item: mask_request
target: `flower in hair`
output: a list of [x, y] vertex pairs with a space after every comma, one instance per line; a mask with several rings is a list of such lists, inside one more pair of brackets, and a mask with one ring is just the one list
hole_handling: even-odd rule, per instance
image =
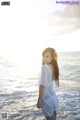
[[56, 52], [54, 52], [54, 53], [54, 58], [57, 62], [58, 56]]

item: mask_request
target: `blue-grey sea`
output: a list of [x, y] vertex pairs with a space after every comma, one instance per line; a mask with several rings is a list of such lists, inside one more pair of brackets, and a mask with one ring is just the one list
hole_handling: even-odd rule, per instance
[[[2, 112], [3, 114], [7, 113], [7, 120], [46, 120], [42, 113], [41, 109], [37, 109], [36, 106], [38, 95], [38, 76], [26, 78], [27, 77], [22, 76], [17, 72], [16, 71], [16, 67], [14, 67], [14, 64], [9, 61], [7, 61], [5, 57], [0, 56], [0, 120], [5, 120], [4, 116], [2, 116]], [[56, 93], [58, 97], [59, 103], [59, 111], [57, 116], [57, 120], [80, 120], [80, 52], [61, 52], [59, 53], [58, 54], [58, 62], [60, 73], [60, 86], [59, 91], [55, 90]]]

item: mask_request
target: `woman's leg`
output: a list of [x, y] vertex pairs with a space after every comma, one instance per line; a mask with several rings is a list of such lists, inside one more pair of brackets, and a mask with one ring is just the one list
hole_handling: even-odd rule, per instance
[[55, 120], [56, 120], [56, 111], [54, 111]]
[[54, 115], [50, 117], [48, 116], [46, 116], [46, 119], [49, 120], [56, 120], [56, 112], [54, 110]]
[[47, 115], [46, 119], [49, 120], [56, 120], [56, 118], [54, 114], [53, 116], [49, 117]]
[[49, 118], [51, 117], [45, 116], [47, 120], [52, 120]]

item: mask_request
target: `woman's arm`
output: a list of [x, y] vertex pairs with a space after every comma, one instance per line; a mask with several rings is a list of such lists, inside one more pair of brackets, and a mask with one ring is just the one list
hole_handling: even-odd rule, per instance
[[45, 86], [41, 85], [39, 87], [39, 98], [41, 101], [41, 97], [42, 98]]
[[40, 78], [39, 81], [39, 93], [37, 105], [37, 108], [41, 108], [41, 101], [45, 87], [46, 87], [47, 75], [47, 70], [46, 65], [42, 65]]
[[39, 93], [37, 105], [37, 108], [41, 108], [41, 101], [43, 94], [45, 86], [41, 85], [39, 87]]

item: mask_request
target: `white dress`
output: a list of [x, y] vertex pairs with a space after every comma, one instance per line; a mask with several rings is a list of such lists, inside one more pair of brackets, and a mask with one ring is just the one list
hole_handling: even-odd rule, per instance
[[54, 83], [52, 79], [52, 72], [49, 66], [50, 65], [45, 64], [43, 65], [42, 66], [41, 72], [39, 80], [39, 85], [41, 85], [45, 86], [44, 92], [42, 98], [41, 102], [42, 106], [42, 111], [45, 117], [46, 116], [50, 116], [54, 115], [54, 111], [55, 111], [57, 115], [58, 111], [58, 99], [55, 93], [54, 87]]

